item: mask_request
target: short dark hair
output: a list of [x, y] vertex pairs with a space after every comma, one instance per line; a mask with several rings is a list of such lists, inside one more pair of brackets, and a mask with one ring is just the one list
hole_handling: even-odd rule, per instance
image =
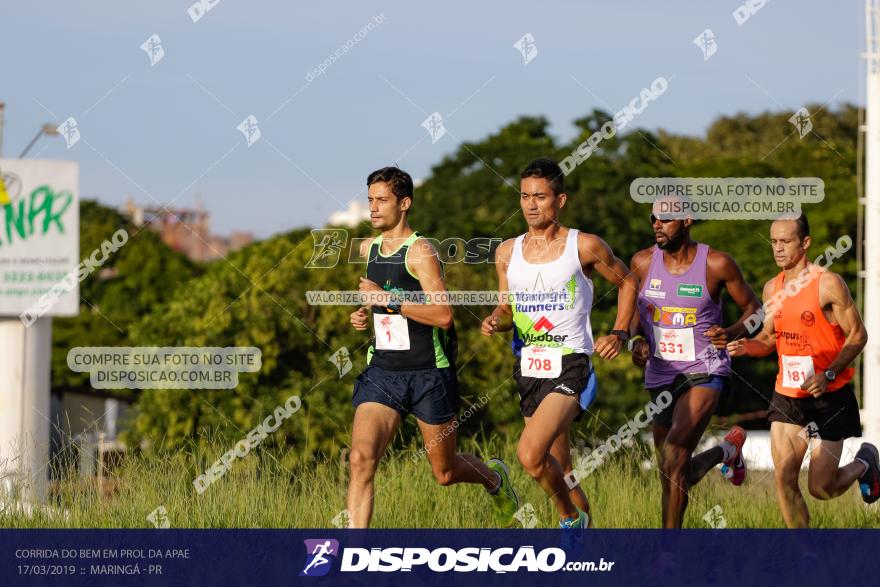
[[367, 179], [367, 186], [381, 182], [389, 184], [394, 195], [399, 199], [405, 197], [413, 198], [414, 187], [412, 177], [406, 172], [395, 166], [384, 167], [370, 173]]
[[529, 163], [525, 169], [521, 172], [521, 178], [535, 177], [547, 179], [556, 196], [564, 192], [564, 174], [561, 168], [555, 160], [550, 158], [538, 158]]
[[810, 229], [808, 220], [805, 214], [802, 212], [796, 217], [792, 214], [784, 214], [774, 219], [777, 221], [791, 221], [796, 223], [796, 231], [801, 242], [806, 237], [810, 236]]
[[802, 241], [805, 237], [810, 236], [810, 229], [808, 220], [805, 214], [802, 212], [795, 220], [797, 225], [797, 229], [799, 236]]

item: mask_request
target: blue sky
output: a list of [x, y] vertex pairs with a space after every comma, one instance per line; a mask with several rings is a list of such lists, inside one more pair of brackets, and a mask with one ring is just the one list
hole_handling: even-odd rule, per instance
[[[0, 99], [7, 103], [3, 155], [16, 157], [42, 124], [75, 117], [83, 140], [68, 149], [60, 138], [42, 138], [30, 156], [79, 160], [82, 196], [118, 206], [130, 196], [139, 202], [194, 206], [197, 194], [212, 214], [214, 231], [249, 230], [262, 237], [305, 225], [318, 226], [353, 197], [365, 198], [364, 179], [371, 170], [395, 161], [419, 179], [460, 141], [479, 140], [520, 115], [545, 115], [552, 123], [552, 133], [565, 140], [575, 133], [571, 122], [597, 106], [616, 111], [660, 75], [669, 80], [669, 89], [634, 122], [641, 127], [700, 135], [718, 115], [799, 107], [809, 102], [864, 102], [864, 3], [772, 0], [739, 27], [731, 13], [745, 0], [713, 2], [452, 2], [432, 5], [409, 2], [288, 3], [220, 0], [195, 23], [188, 14], [189, 0], [148, 2], [16, 3], [4, 6], [4, 33], [0, 37], [0, 60], [4, 73]], [[309, 84], [306, 75], [379, 15], [385, 19]], [[443, 116], [447, 135], [433, 144], [420, 124], [434, 110]], [[691, 41], [707, 28], [712, 29], [719, 49], [708, 61]], [[249, 147], [236, 127], [249, 115], [256, 116], [262, 137]], [[538, 53], [527, 65], [512, 45], [526, 33], [533, 34]], [[154, 33], [160, 37], [165, 54], [153, 67], [141, 46]]]

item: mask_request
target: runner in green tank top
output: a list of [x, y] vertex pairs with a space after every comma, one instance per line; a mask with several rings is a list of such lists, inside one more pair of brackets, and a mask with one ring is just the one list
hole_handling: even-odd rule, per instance
[[373, 481], [380, 458], [407, 414], [414, 414], [425, 442], [425, 451], [436, 481], [444, 486], [462, 482], [482, 484], [491, 495], [496, 523], [503, 526], [512, 526], [518, 507], [518, 499], [509, 481], [506, 465], [497, 458], [485, 463], [471, 454], [458, 453], [456, 449], [457, 416], [459, 403], [455, 365], [455, 335], [452, 310], [448, 304], [395, 303], [390, 297], [393, 292], [423, 292], [427, 294], [442, 294], [446, 292], [441, 265], [434, 247], [409, 227], [407, 216], [413, 200], [413, 183], [410, 175], [396, 167], [386, 167], [371, 173], [367, 181], [372, 226], [382, 232], [379, 237], [365, 244], [360, 253], [368, 257], [367, 276], [360, 278], [359, 290], [371, 303], [350, 314], [355, 330], [366, 331], [371, 323], [375, 333], [368, 355], [366, 369], [357, 377], [353, 398], [355, 412], [349, 461], [351, 470], [348, 494], [348, 508], [351, 528], [368, 528], [372, 516], [374, 500]]

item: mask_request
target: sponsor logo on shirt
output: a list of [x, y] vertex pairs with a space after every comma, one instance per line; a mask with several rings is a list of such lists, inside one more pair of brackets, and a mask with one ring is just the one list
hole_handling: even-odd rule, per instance
[[796, 332], [784, 331], [776, 331], [775, 334], [776, 339], [782, 339], [791, 342], [798, 342], [805, 343], [807, 338], [805, 334]]
[[703, 286], [695, 284], [679, 284], [677, 291], [678, 296], [685, 297], [702, 297], [703, 293]]
[[567, 335], [553, 335], [546, 333], [539, 335], [524, 333], [522, 336], [523, 342], [527, 345], [529, 345], [540, 342], [551, 342], [562, 343], [567, 339]]
[[665, 299], [666, 295], [666, 291], [661, 291], [662, 279], [652, 278], [649, 283], [649, 288], [645, 292], [646, 297]]
[[546, 317], [542, 316], [538, 321], [537, 320], [533, 326], [535, 331], [540, 331], [542, 328], [547, 331], [552, 330], [554, 326]]
[[678, 307], [664, 306], [661, 308], [654, 307], [653, 320], [655, 324], [663, 326], [695, 326], [697, 321], [697, 308], [684, 308]]
[[554, 325], [543, 315], [533, 324], [532, 329], [537, 332], [544, 330], [544, 334], [537, 335], [526, 332], [522, 335], [523, 341], [527, 346], [538, 342], [551, 342], [562, 343], [567, 339], [567, 335], [552, 335], [549, 331], [553, 329]]

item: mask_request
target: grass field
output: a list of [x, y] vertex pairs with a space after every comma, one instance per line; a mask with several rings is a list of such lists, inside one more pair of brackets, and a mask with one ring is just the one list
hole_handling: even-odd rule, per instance
[[[307, 467], [283, 465], [284, 455], [260, 449], [233, 464], [232, 469], [200, 495], [194, 490], [192, 479], [226, 448], [216, 448], [199, 460], [194, 453], [181, 452], [165, 458], [129, 456], [107, 478], [100, 495], [94, 479], [70, 478], [53, 484], [49, 506], [26, 513], [8, 506], [0, 515], [1, 527], [143, 528], [153, 526], [146, 517], [158, 507], [164, 506], [171, 527], [186, 528], [219, 527], [269, 528], [333, 527], [332, 520], [344, 508], [348, 474], [338, 459]], [[415, 448], [391, 451], [381, 465], [377, 478], [374, 527], [473, 528], [493, 527], [488, 498], [480, 486], [459, 485], [443, 488], [435, 484], [425, 457], [417, 455]], [[640, 464], [648, 458], [647, 448], [622, 449], [581, 483], [592, 503], [595, 528], [654, 528], [660, 525], [660, 490], [656, 469], [644, 470]], [[714, 470], [692, 491], [684, 526], [691, 528], [707, 528], [703, 516], [713, 507], [720, 506], [727, 528], [782, 527], [782, 518], [777, 509], [771, 471], [752, 471], [743, 487], [733, 487]], [[487, 459], [498, 454], [507, 461], [522, 504], [531, 503], [537, 516], [537, 527], [556, 527], [554, 508], [537, 485], [525, 475], [515, 458], [515, 443], [506, 438], [480, 442], [481, 450], [465, 438], [463, 447]], [[821, 503], [807, 495], [813, 526], [840, 528], [880, 527], [880, 507], [865, 508], [856, 487], [837, 499]]]

